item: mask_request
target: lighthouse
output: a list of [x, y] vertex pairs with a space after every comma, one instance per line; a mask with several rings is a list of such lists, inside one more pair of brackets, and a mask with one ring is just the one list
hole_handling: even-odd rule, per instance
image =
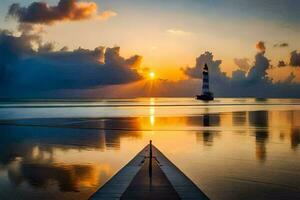
[[196, 99], [200, 100], [204, 100], [207, 101], [215, 99], [214, 98], [213, 93], [209, 91], [209, 72], [207, 64], [205, 64], [203, 68], [202, 85], [202, 93], [201, 95], [197, 95], [196, 98]]

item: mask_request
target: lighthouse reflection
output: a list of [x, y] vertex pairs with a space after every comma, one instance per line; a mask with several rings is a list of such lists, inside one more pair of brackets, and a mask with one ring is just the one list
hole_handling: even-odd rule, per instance
[[[213, 139], [213, 134], [208, 130], [204, 130], [203, 133], [203, 140], [205, 145], [212, 145]], [[203, 117], [203, 126], [205, 127], [209, 127], [210, 125], [210, 116], [206, 114]]]
[[254, 127], [255, 130], [254, 130], [256, 145], [256, 155], [257, 159], [261, 161], [265, 161], [267, 154], [266, 145], [269, 136], [268, 127], [268, 112], [264, 111], [256, 111], [252, 112], [249, 112], [249, 119], [250, 125]]
[[196, 133], [197, 139], [197, 141], [201, 142], [202, 141], [205, 146], [212, 146], [213, 144], [214, 137], [216, 137], [217, 136], [219, 131], [214, 129], [213, 127], [218, 127], [220, 124], [220, 114], [209, 114], [207, 113], [202, 116], [199, 116], [198, 119], [201, 125], [203, 130]]

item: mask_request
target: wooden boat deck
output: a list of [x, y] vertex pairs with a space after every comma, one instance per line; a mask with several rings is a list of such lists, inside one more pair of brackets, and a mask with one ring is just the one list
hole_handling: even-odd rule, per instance
[[97, 191], [93, 195], [90, 199], [93, 200], [113, 200], [120, 199], [124, 200], [131, 199], [147, 199], [152, 200], [167, 199], [200, 200], [205, 200], [209, 199], [193, 182], [161, 153], [157, 148], [152, 145], [152, 152], [153, 156], [150, 160], [149, 154], [150, 146], [149, 144], [145, 148], [114, 176], [103, 186]]

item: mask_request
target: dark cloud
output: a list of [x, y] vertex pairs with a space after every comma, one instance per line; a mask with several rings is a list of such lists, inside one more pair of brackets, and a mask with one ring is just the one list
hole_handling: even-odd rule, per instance
[[126, 59], [120, 56], [120, 47], [109, 48], [99, 47], [93, 50], [89, 50], [80, 48], [73, 51], [53, 51], [53, 44], [49, 43], [39, 46], [35, 51], [32, 44], [37, 39], [23, 34], [18, 37], [7, 31], [0, 31], [0, 60], [2, 96], [8, 93], [23, 93], [30, 96], [30, 93], [42, 91], [65, 89], [83, 89], [96, 87], [115, 84], [121, 84], [133, 82], [142, 79], [138, 72], [141, 62], [141, 57], [136, 55], [130, 58]]
[[273, 45], [273, 47], [280, 47], [285, 48], [283, 47], [287, 47], [290, 45], [288, 43], [282, 42], [283, 43], [278, 43]]
[[19, 37], [14, 37], [12, 32], [10, 32], [6, 30], [0, 30], [0, 77], [0, 81], [3, 82], [3, 79], [6, 74], [6, 71], [9, 66], [14, 64], [15, 63], [20, 59], [22, 55], [27, 54], [31, 54], [33, 53], [32, 46], [32, 41], [33, 41], [40, 38], [37, 37], [23, 34]]
[[247, 58], [242, 58], [238, 59], [240, 58], [236, 58], [235, 57], [234, 62], [239, 68], [240, 69], [243, 71], [248, 71], [250, 67], [251, 67], [249, 63], [249, 59]]
[[250, 70], [247, 77], [247, 81], [252, 83], [255, 82], [259, 82], [263, 80], [268, 80], [267, 73], [267, 69], [268, 69], [270, 65], [269, 61], [270, 62], [264, 55], [264, 53], [257, 53], [255, 57], [255, 61], [254, 65]]
[[103, 16], [97, 13], [98, 8], [96, 2], [80, 2], [76, 0], [60, 0], [56, 6], [51, 6], [44, 2], [35, 2], [31, 4], [27, 7], [23, 7], [19, 4], [15, 3], [11, 5], [8, 12], [8, 16], [15, 17], [19, 22], [23, 23], [46, 24], [52, 24], [59, 21], [67, 21], [65, 20], [74, 21], [90, 19], [93, 17], [96, 17], [104, 19], [115, 15], [115, 13], [111, 11], [107, 11], [103, 12]]
[[39, 52], [43, 53], [50, 52], [54, 51], [55, 47], [55, 45], [53, 43], [49, 42], [48, 42], [44, 44], [39, 46], [38, 51]]
[[290, 64], [290, 65], [296, 67], [300, 67], [300, 51], [299, 54], [296, 50], [292, 52], [291, 51]]

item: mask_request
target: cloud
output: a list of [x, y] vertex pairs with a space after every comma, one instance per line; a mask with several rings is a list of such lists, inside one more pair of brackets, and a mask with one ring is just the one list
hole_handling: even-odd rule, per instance
[[170, 29], [166, 30], [166, 34], [167, 33], [171, 35], [180, 36], [191, 35], [191, 32], [189, 32], [179, 29]]
[[300, 67], [300, 51], [299, 54], [296, 50], [292, 52], [291, 51], [290, 64], [291, 66], [296, 67]]
[[14, 17], [21, 23], [45, 24], [50, 25], [56, 22], [63, 21], [74, 21], [85, 20], [90, 19], [94, 17], [101, 19], [108, 19], [108, 18], [116, 15], [116, 13], [112, 11], [105, 11], [99, 15], [98, 10], [98, 5], [94, 2], [80, 2], [76, 0], [60, 0], [56, 6], [51, 6], [44, 2], [35, 2], [31, 4], [27, 7], [23, 7], [19, 4], [15, 3], [11, 5], [8, 12], [8, 16]]
[[0, 77], [2, 96], [10, 94], [13, 95], [18, 94], [31, 95], [37, 92], [46, 92], [50, 90], [73, 89], [85, 89], [117, 84], [133, 83], [144, 78], [138, 73], [141, 63], [142, 57], [137, 55], [127, 58], [120, 56], [120, 47], [109, 48], [99, 47], [93, 50], [79, 48], [73, 51], [68, 51], [64, 47], [64, 51], [53, 51], [53, 44], [49, 43], [43, 44], [34, 51], [32, 43], [37, 39], [28, 35], [14, 36], [11, 32], [5, 31], [0, 31], [0, 63], [1, 77]]
[[294, 73], [292, 72], [291, 72], [288, 77], [284, 80], [284, 82], [289, 84], [293, 82], [296, 77]]
[[[153, 90], [149, 91], [150, 86], [141, 83], [146, 83], [140, 74], [141, 68], [142, 57], [137, 55], [127, 58], [120, 56], [120, 47], [109, 48], [99, 47], [92, 50], [79, 48], [70, 52], [66, 46], [56, 52], [53, 43], [42, 43], [40, 35], [41, 30], [38, 27], [25, 25], [19, 28], [21, 33], [18, 37], [13, 33], [6, 30], [0, 31], [0, 97], [12, 98], [55, 97], [122, 97], [155, 96], [192, 96], [200, 92], [203, 65], [207, 63], [209, 67], [211, 88], [217, 97], [300, 97], [300, 89], [299, 84], [295, 83], [297, 73], [288, 73], [287, 77], [275, 83], [268, 73], [270, 69], [270, 60], [265, 56], [264, 51], [260, 51], [255, 55], [253, 65], [249, 65], [248, 58], [236, 59], [235, 61], [239, 68], [232, 73], [232, 78], [228, 77], [221, 69], [222, 60], [215, 59], [211, 52], [205, 52], [196, 58], [196, 62], [195, 66], [183, 68], [182, 71], [189, 79], [176, 81], [162, 80], [158, 80], [151, 86]], [[296, 65], [299, 54], [295, 51], [291, 53], [291, 60]]]
[[[187, 67], [181, 70], [192, 80], [197, 79], [202, 79], [202, 68], [206, 62], [209, 67], [211, 88], [217, 97], [289, 97], [300, 97], [300, 89], [299, 84], [295, 83], [294, 81], [296, 77], [295, 73], [290, 73], [283, 81], [275, 83], [268, 73], [270, 69], [270, 61], [264, 54], [266, 49], [263, 42], [259, 42], [257, 46], [258, 46], [259, 52], [255, 56], [254, 63], [247, 72], [241, 67], [232, 73], [232, 78], [228, 77], [225, 73], [221, 71], [221, 60], [214, 60], [213, 54], [209, 52], [205, 52], [196, 59], [196, 65], [193, 67]], [[293, 52], [291, 56], [295, 59], [296, 52]], [[193, 93], [191, 90], [190, 92], [191, 96]]]
[[44, 44], [39, 46], [38, 48], [38, 52], [43, 53], [50, 52], [54, 51], [55, 47], [54, 43], [48, 42]]
[[248, 71], [250, 67], [251, 67], [249, 63], [249, 59], [247, 58], [242, 58], [238, 59], [240, 58], [236, 58], [235, 57], [234, 62], [239, 68], [240, 69], [243, 71]]
[[102, 12], [99, 16], [98, 14], [97, 18], [100, 20], [106, 20], [112, 17], [118, 16], [117, 15], [117, 13], [113, 11], [109, 10], [107, 11]]
[[266, 51], [265, 42], [261, 41], [258, 41], [256, 44], [256, 49], [261, 52], [265, 52]]
[[255, 83], [263, 81], [267, 81], [268, 79], [267, 74], [267, 70], [270, 66], [270, 61], [264, 56], [264, 52], [262, 53], [257, 53], [255, 57], [255, 61], [254, 65], [250, 70], [247, 77], [246, 81], [251, 83]]
[[289, 45], [289, 44], [285, 42], [280, 42], [282, 43], [277, 43], [272, 46], [275, 47], [282, 47], [282, 48], [290, 46]]
[[220, 71], [219, 65], [220, 66], [222, 62], [221, 60], [213, 60], [213, 54], [210, 52], [206, 52], [197, 58], [196, 59], [196, 65], [193, 67], [187, 67], [183, 69], [182, 70], [184, 74], [191, 78], [202, 78], [202, 69], [205, 63], [209, 65], [210, 67], [210, 69], [211, 75], [215, 76], [216, 75], [221, 76], [221, 80], [222, 79], [227, 76], [226, 75]]
[[[14, 37], [12, 32], [6, 31], [8, 30], [0, 30], [0, 78], [1, 78], [6, 75], [6, 68], [13, 64], [18, 60], [20, 59], [22, 55], [27, 54], [32, 54], [33, 52], [32, 45], [32, 41], [39, 40], [39, 36], [23, 34], [19, 37]], [[2, 79], [1, 82], [3, 81]]]

